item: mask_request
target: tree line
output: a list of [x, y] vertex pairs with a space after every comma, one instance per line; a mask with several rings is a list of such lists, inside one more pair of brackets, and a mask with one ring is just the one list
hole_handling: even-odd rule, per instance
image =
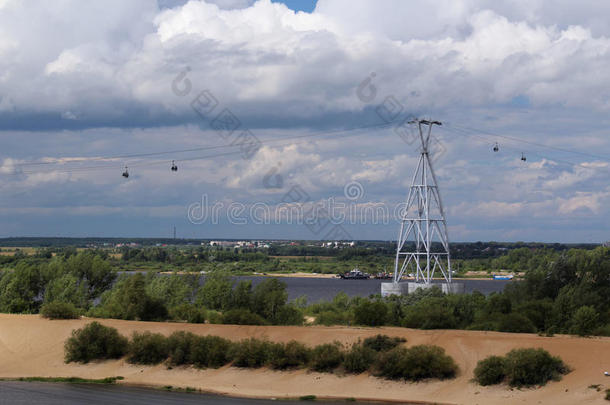
[[250, 281], [235, 282], [228, 272], [218, 271], [208, 274], [202, 284], [199, 275], [160, 275], [155, 273], [119, 274], [109, 258], [97, 251], [83, 251], [67, 255], [56, 255], [50, 258], [36, 257], [22, 258], [0, 273], [0, 311], [14, 313], [38, 313], [42, 310], [54, 318], [63, 313], [72, 316], [85, 315], [108, 318], [246, 324], [303, 324], [305, 315], [312, 317], [316, 323], [328, 325], [335, 324], [376, 326], [389, 325], [428, 329], [460, 329], [493, 330], [510, 332], [567, 333], [583, 335], [610, 335], [610, 248], [600, 247], [593, 250], [574, 249], [563, 252], [548, 250], [535, 251], [518, 249], [500, 258], [506, 265], [517, 263], [526, 268], [524, 280], [509, 284], [503, 292], [486, 296], [482, 294], [444, 295], [439, 289], [421, 290], [407, 296], [383, 298], [379, 296], [350, 297], [342, 293], [329, 302], [307, 303], [306, 296], [289, 303], [285, 283], [273, 278], [266, 279], [254, 287]]

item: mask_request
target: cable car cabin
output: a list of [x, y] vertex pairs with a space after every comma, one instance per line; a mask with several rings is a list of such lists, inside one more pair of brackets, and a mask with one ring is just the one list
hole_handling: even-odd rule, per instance
[[122, 175], [124, 178], [128, 178], [129, 176], [128, 170], [126, 166], [125, 169], [125, 170], [122, 174]]
[[175, 172], [178, 171], [178, 167], [176, 165], [174, 161], [173, 162], [172, 160], [171, 171]]
[[524, 162], [528, 161], [527, 160], [526, 156], [522, 153], [521, 161], [522, 160]]
[[499, 147], [498, 143], [495, 143], [494, 148], [493, 146], [493, 150], [494, 152], [498, 152], [499, 151]]

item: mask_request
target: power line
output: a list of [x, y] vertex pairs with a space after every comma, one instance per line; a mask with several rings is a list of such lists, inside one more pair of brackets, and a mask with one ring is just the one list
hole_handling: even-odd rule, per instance
[[[233, 147], [237, 147], [240, 145], [232, 145], [219, 145], [167, 151], [152, 152], [110, 156], [98, 156], [81, 158], [77, 161], [92, 161], [115, 160], [168, 155], [218, 149]], [[337, 133], [360, 130], [386, 127], [394, 124], [394, 122], [390, 122], [356, 127], [346, 129], [327, 131], [320, 131], [306, 134], [287, 137], [271, 139], [265, 141], [261, 141], [263, 145], [265, 144], [283, 141], [287, 140], [314, 137]], [[61, 160], [66, 158], [55, 158], [54, 161], [35, 162], [35, 161], [19, 163], [17, 166], [30, 166], [71, 163], [72, 162], [61, 162]], [[77, 160], [72, 161], [76, 162]]]
[[[534, 155], [555, 162], [562, 163], [567, 166], [573, 167], [578, 166], [582, 168], [590, 170], [595, 168], [581, 164], [554, 157], [550, 157], [536, 152], [531, 150], [525, 150], [522, 148], [517, 148], [504, 145], [503, 144], [502, 148], [512, 150], [516, 152], [523, 152], [529, 155]], [[483, 140], [486, 144], [490, 144], [492, 142], [485, 135], [481, 135], [477, 133], [471, 133], [464, 129], [460, 129], [456, 126], [454, 124], [451, 128], [447, 126], [442, 129], [460, 136], [475, 137]], [[518, 138], [512, 138], [517, 142], [519, 142]], [[544, 145], [538, 144], [542, 147]], [[492, 135], [488, 135], [491, 137]]]
[[[364, 126], [341, 130], [319, 132], [302, 135], [274, 139], [262, 142], [262, 145], [293, 139], [300, 139], [331, 134], [336, 134], [327, 140], [339, 138], [362, 135], [359, 133], [350, 133], [347, 131], [361, 131], [366, 129], [386, 127], [394, 123], [387, 123]], [[84, 172], [89, 171], [109, 169], [117, 169], [116, 165], [102, 165], [98, 166], [90, 166], [76, 167], [60, 170], [53, 170], [54, 172], [61, 173]], [[235, 151], [225, 152], [195, 157], [179, 159], [180, 162], [210, 159], [218, 157], [243, 154], [241, 150], [233, 150]], [[155, 161], [145, 161], [141, 163], [131, 163], [128, 167], [142, 167], [153, 166], [161, 164], [167, 164], [168, 160], [159, 160]], [[196, 150], [203, 150], [223, 148], [238, 148], [240, 145], [225, 145], [215, 147], [190, 149], [189, 151]], [[171, 152], [157, 152], [148, 154], [137, 154], [137, 156], [153, 156], [173, 153]], [[300, 142], [293, 142], [276, 145], [277, 146], [288, 146], [302, 144], [309, 141], [304, 141]], [[13, 174], [34, 174], [42, 172], [33, 170], [29, 171], [14, 172]], [[119, 157], [107, 157], [106, 160], [111, 159], [119, 159]]]
[[470, 127], [448, 124], [455, 129], [460, 129], [463, 131], [467, 131], [486, 134], [495, 137], [511, 140], [517, 142], [531, 145], [543, 148], [562, 152], [566, 153], [575, 154], [591, 157], [602, 160], [610, 161], [610, 157], [576, 150], [567, 149], [550, 145], [534, 142], [511, 136], [503, 135], [485, 130], [482, 130]]

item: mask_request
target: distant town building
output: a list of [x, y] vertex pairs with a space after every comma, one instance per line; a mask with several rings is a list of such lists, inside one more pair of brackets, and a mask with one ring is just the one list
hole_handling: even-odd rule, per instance
[[[210, 241], [208, 246], [215, 247], [222, 247], [243, 248], [269, 248], [270, 245], [261, 241]], [[205, 246], [205, 242], [200, 245]]]

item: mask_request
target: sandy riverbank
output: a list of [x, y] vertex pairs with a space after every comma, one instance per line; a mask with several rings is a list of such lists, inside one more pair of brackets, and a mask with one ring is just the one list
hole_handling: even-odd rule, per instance
[[[417, 383], [406, 383], [383, 380], [364, 374], [356, 376], [341, 376], [303, 371], [277, 372], [265, 369], [248, 370], [226, 367], [216, 370], [198, 370], [191, 368], [176, 368], [168, 371], [164, 365], [149, 367], [129, 365], [123, 360], [100, 362], [84, 365], [63, 363], [63, 344], [73, 330], [88, 323], [90, 319], [51, 321], [43, 319], [36, 315], [14, 315], [0, 314], [0, 377], [47, 376], [77, 376], [85, 378], [99, 378], [111, 376], [125, 376], [123, 383], [132, 384], [183, 387], [194, 387], [210, 392], [239, 396], [258, 397], [295, 397], [312, 394], [319, 397], [340, 398], [350, 397], [399, 401], [423, 401], [453, 404], [589, 404], [606, 404], [602, 391], [598, 392], [587, 387], [593, 384], [601, 384], [604, 389], [610, 387], [610, 377], [603, 377], [603, 371], [610, 369], [610, 338], [581, 338], [562, 336], [547, 338], [529, 334], [464, 331], [423, 331], [398, 328], [294, 327], [277, 327], [159, 323], [112, 320], [98, 320], [104, 324], [118, 328], [122, 334], [128, 335], [135, 331], [151, 330], [167, 335], [176, 330], [187, 330], [200, 334], [213, 334], [236, 340], [252, 336], [277, 341], [297, 340], [310, 345], [338, 340], [346, 344], [379, 333], [408, 338], [408, 344], [434, 344], [443, 347], [456, 361], [460, 368], [460, 375], [454, 380]], [[512, 390], [506, 386], [480, 387], [470, 381], [477, 361], [491, 354], [503, 354], [515, 347], [543, 347], [554, 355], [558, 355], [575, 370], [558, 382], [553, 382], [542, 388]]]
[[[293, 273], [255, 273], [249, 274], [249, 276], [260, 277], [290, 278], [307, 278], [330, 279], [336, 279], [340, 278], [337, 274], [319, 273], [297, 272]], [[468, 276], [470, 277], [458, 278], [452, 278], [456, 282], [467, 280], [477, 280], [498, 281], [488, 277], [482, 277]], [[178, 272], [164, 271], [159, 274], [181, 274], [183, 275], [188, 274], [199, 275], [202, 273], [196, 272], [192, 272], [176, 271]], [[401, 281], [405, 282], [410, 281], [415, 281], [415, 278], [408, 278], [404, 277]], [[391, 282], [391, 279], [384, 279], [383, 282]], [[439, 281], [444, 280], [443, 278], [433, 278]], [[513, 279], [517, 281], [517, 278]]]

